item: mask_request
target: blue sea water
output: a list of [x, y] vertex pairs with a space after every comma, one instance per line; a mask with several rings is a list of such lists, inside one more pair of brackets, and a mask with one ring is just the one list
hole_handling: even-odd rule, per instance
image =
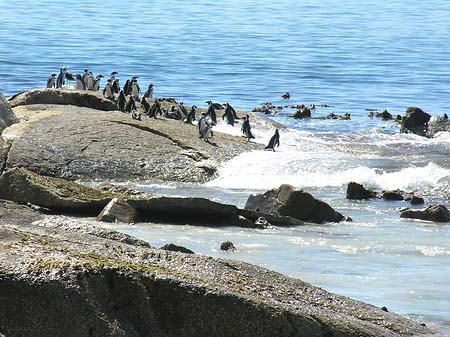
[[[104, 2], [48, 0], [0, 1], [0, 92], [10, 95], [20, 91], [44, 86], [49, 75], [65, 65], [72, 73], [81, 73], [84, 68], [106, 75], [116, 69], [122, 84], [131, 74], [138, 75], [142, 89], [152, 82], [155, 86], [155, 96], [179, 98], [189, 104], [205, 106], [204, 100], [227, 101], [237, 108], [249, 110], [269, 101], [276, 105], [285, 104], [279, 96], [287, 90], [293, 95], [289, 103], [330, 105], [313, 113], [319, 115], [351, 113], [352, 121], [326, 120], [292, 120], [290, 111], [269, 117], [290, 127], [281, 131], [281, 147], [276, 153], [255, 151], [234, 159], [220, 168], [219, 177], [205, 186], [172, 184], [165, 186], [144, 182], [136, 187], [149, 191], [182, 195], [201, 195], [243, 206], [248, 194], [288, 183], [311, 192], [356, 221], [352, 223], [263, 231], [212, 229], [142, 224], [132, 227], [118, 224], [117, 228], [145, 238], [155, 246], [170, 241], [188, 246], [200, 253], [248, 261], [298, 277], [329, 290], [388, 308], [393, 311], [450, 326], [450, 225], [399, 220], [398, 209], [409, 205], [403, 202], [352, 202], [345, 200], [345, 184], [354, 180], [376, 189], [402, 189], [422, 193], [428, 201], [450, 206], [450, 134], [441, 134], [435, 139], [426, 139], [412, 135], [400, 135], [394, 123], [367, 118], [367, 108], [387, 109], [393, 114], [403, 114], [407, 106], [418, 106], [433, 115], [450, 113], [450, 2], [434, 0], [420, 3], [402, 0], [246, 1], [115, 1]], [[274, 130], [269, 123], [254, 122], [255, 141], [266, 142]], [[230, 239], [238, 245], [239, 253], [225, 255], [216, 249], [222, 239]], [[219, 124], [217, 130], [239, 135], [239, 130]]]

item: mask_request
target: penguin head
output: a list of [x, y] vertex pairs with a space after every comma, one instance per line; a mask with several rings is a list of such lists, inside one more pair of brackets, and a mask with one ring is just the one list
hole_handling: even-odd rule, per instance
[[56, 75], [57, 74], [53, 73], [49, 76], [54, 77], [56, 77]]
[[85, 68], [84, 71], [86, 73], [88, 73], [89, 72], [87, 68]]

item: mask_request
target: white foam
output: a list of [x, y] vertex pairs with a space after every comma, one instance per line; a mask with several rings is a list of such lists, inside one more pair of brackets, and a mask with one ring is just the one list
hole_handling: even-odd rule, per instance
[[435, 256], [450, 255], [450, 250], [446, 248], [437, 246], [415, 246], [416, 250], [425, 256], [429, 256], [431, 257]]

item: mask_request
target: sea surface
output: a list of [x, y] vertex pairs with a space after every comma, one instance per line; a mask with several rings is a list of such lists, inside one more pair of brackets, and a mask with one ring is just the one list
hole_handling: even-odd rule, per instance
[[[113, 70], [117, 70], [122, 84], [132, 75], [137, 75], [142, 89], [153, 82], [157, 97], [175, 97], [189, 105], [206, 106], [205, 101], [230, 102], [236, 109], [249, 110], [268, 101], [275, 105], [316, 104], [313, 116], [350, 113], [352, 120], [293, 120], [289, 108], [268, 117], [287, 127], [280, 129], [281, 145], [277, 152], [256, 151], [244, 154], [223, 165], [217, 178], [205, 185], [145, 182], [133, 183], [134, 187], [157, 193], [203, 196], [244, 207], [248, 195], [288, 183], [312, 193], [355, 221], [350, 223], [258, 230], [141, 224], [134, 226], [117, 225], [113, 227], [143, 238], [157, 247], [173, 241], [199, 253], [250, 262], [302, 279], [331, 291], [371, 303], [449, 329], [450, 325], [450, 225], [399, 219], [399, 209], [410, 206], [406, 202], [368, 201], [349, 201], [344, 198], [347, 182], [356, 181], [374, 189], [402, 189], [423, 195], [428, 203], [439, 203], [450, 207], [450, 134], [444, 132], [432, 140], [400, 133], [397, 124], [369, 118], [367, 109], [389, 110], [393, 115], [403, 114], [408, 106], [418, 106], [435, 116], [450, 112], [450, 1], [415, 2], [403, 0], [243, 1], [107, 1], [0, 1], [0, 92], [8, 96], [20, 91], [44, 86], [49, 75], [66, 65], [71, 73], [82, 73], [84, 68], [106, 76]], [[252, 121], [256, 142], [266, 143], [274, 131], [273, 124], [263, 121]], [[217, 247], [228, 238], [239, 248], [237, 253], [221, 253]], [[215, 130], [240, 135], [240, 129], [219, 123]], [[292, 94], [288, 103], [279, 96], [286, 91]]]

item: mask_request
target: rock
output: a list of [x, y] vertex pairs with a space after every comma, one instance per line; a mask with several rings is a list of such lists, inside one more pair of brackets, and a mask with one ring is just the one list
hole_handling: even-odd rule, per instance
[[392, 120], [393, 118], [392, 114], [390, 113], [389, 112], [386, 108], [381, 114], [381, 118], [384, 120]]
[[255, 226], [257, 226], [256, 222], [262, 217], [266, 219], [271, 224], [275, 226], [301, 226], [305, 225], [304, 221], [288, 216], [282, 216], [276, 213], [272, 214], [265, 213], [244, 209], [238, 209], [238, 214], [250, 220], [255, 222]]
[[124, 200], [117, 198], [113, 198], [105, 207], [97, 217], [97, 221], [110, 222], [115, 222], [134, 223], [139, 218], [138, 213], [135, 208], [134, 208]]
[[431, 117], [430, 115], [419, 108], [415, 107], [409, 107], [406, 111], [406, 115], [403, 117], [401, 127], [401, 133], [413, 133], [422, 136], [426, 136], [427, 132], [428, 124], [427, 124]]
[[117, 105], [112, 101], [104, 97], [100, 92], [71, 90], [69, 89], [35, 89], [30, 91], [26, 91], [12, 97], [9, 102], [12, 108], [23, 105], [46, 104], [71, 105], [96, 109], [96, 110], [111, 111], [118, 110]]
[[0, 178], [0, 198], [10, 200], [24, 204], [31, 203], [36, 205], [65, 213], [84, 213], [95, 214], [108, 204], [115, 195], [109, 195], [100, 191], [69, 181], [59, 178], [44, 177], [23, 168], [16, 168], [6, 171]]
[[125, 185], [119, 185], [108, 183], [101, 183], [100, 185], [96, 186], [96, 189], [102, 191], [102, 192], [118, 194], [128, 196], [126, 197], [137, 199], [149, 199], [153, 197], [154, 197], [154, 195], [149, 193], [137, 190], [130, 188]]
[[231, 252], [237, 251], [236, 247], [234, 245], [231, 241], [223, 241], [225, 242], [221, 243], [220, 248], [222, 251], [233, 251]]
[[409, 209], [402, 211], [400, 217], [403, 218], [408, 218], [438, 222], [450, 222], [450, 212], [445, 206], [441, 205], [433, 205], [421, 210], [411, 210]]
[[73, 180], [109, 180], [125, 181], [146, 180], [190, 182], [206, 182], [214, 177], [221, 163], [247, 151], [254, 149], [263, 149], [264, 145], [246, 141], [244, 138], [214, 132], [214, 144], [209, 144], [198, 137], [198, 130], [193, 126], [178, 121], [161, 118], [155, 119], [145, 118], [141, 121], [134, 120], [128, 115], [121, 112], [105, 112], [97, 110], [69, 105], [38, 105], [17, 106], [14, 111], [23, 121], [4, 130], [3, 136], [11, 145], [6, 163], [6, 168], [23, 167], [43, 175], [63, 177]]
[[4, 96], [0, 93], [0, 135], [4, 129], [12, 125], [13, 124], [18, 122], [17, 118], [11, 109], [10, 105], [9, 104], [6, 100]]
[[30, 223], [42, 219], [43, 215], [38, 212], [27, 206], [18, 204], [8, 200], [4, 200], [0, 199], [0, 225], [9, 224], [14, 224], [19, 225], [25, 223]]
[[442, 117], [432, 117], [429, 122], [428, 125], [427, 136], [430, 137], [434, 137], [440, 132], [450, 132], [450, 121], [448, 118]]
[[242, 262], [218, 259], [196, 254], [180, 254], [112, 240], [105, 229], [101, 237], [75, 229], [37, 226], [24, 222], [19, 225], [9, 224], [6, 218], [5, 225], [0, 226], [0, 332], [9, 337], [22, 336], [46, 337], [51, 336], [152, 336], [156, 337], [179, 336], [187, 337], [208, 336], [238, 336], [255, 337], [296, 336], [321, 337], [325, 336], [408, 337], [433, 334], [431, 330], [405, 318], [344, 296], [335, 295], [297, 279]]
[[272, 226], [269, 222], [265, 217], [258, 217], [258, 219], [254, 222], [257, 227], [257, 228], [264, 229], [265, 229]]
[[186, 254], [195, 254], [193, 251], [182, 246], [175, 245], [175, 244], [170, 243], [161, 247], [160, 249], [169, 251], [185, 253]]
[[382, 191], [379, 197], [385, 200], [404, 200], [403, 192], [399, 190], [395, 190], [393, 191]]
[[257, 225], [252, 221], [244, 217], [245, 216], [238, 215], [238, 225], [239, 227], [248, 228], [257, 228]]
[[[264, 216], [264, 214], [280, 215], [286, 217], [291, 217], [303, 221], [307, 221], [316, 223], [329, 222], [339, 222], [345, 219], [343, 215], [337, 212], [330, 206], [324, 202], [314, 198], [311, 194], [301, 191], [296, 191], [292, 186], [284, 184], [277, 188], [258, 195], [250, 195], [245, 206], [246, 210], [257, 212]], [[272, 220], [268, 219], [273, 224]]]
[[347, 199], [356, 200], [362, 200], [366, 199], [375, 198], [377, 194], [373, 191], [365, 189], [363, 185], [355, 182], [350, 182], [347, 187], [346, 196]]
[[425, 200], [423, 199], [425, 198], [413, 195], [411, 197], [405, 198], [405, 202], [406, 201], [410, 202], [410, 204], [415, 205], [424, 204], [425, 202]]

